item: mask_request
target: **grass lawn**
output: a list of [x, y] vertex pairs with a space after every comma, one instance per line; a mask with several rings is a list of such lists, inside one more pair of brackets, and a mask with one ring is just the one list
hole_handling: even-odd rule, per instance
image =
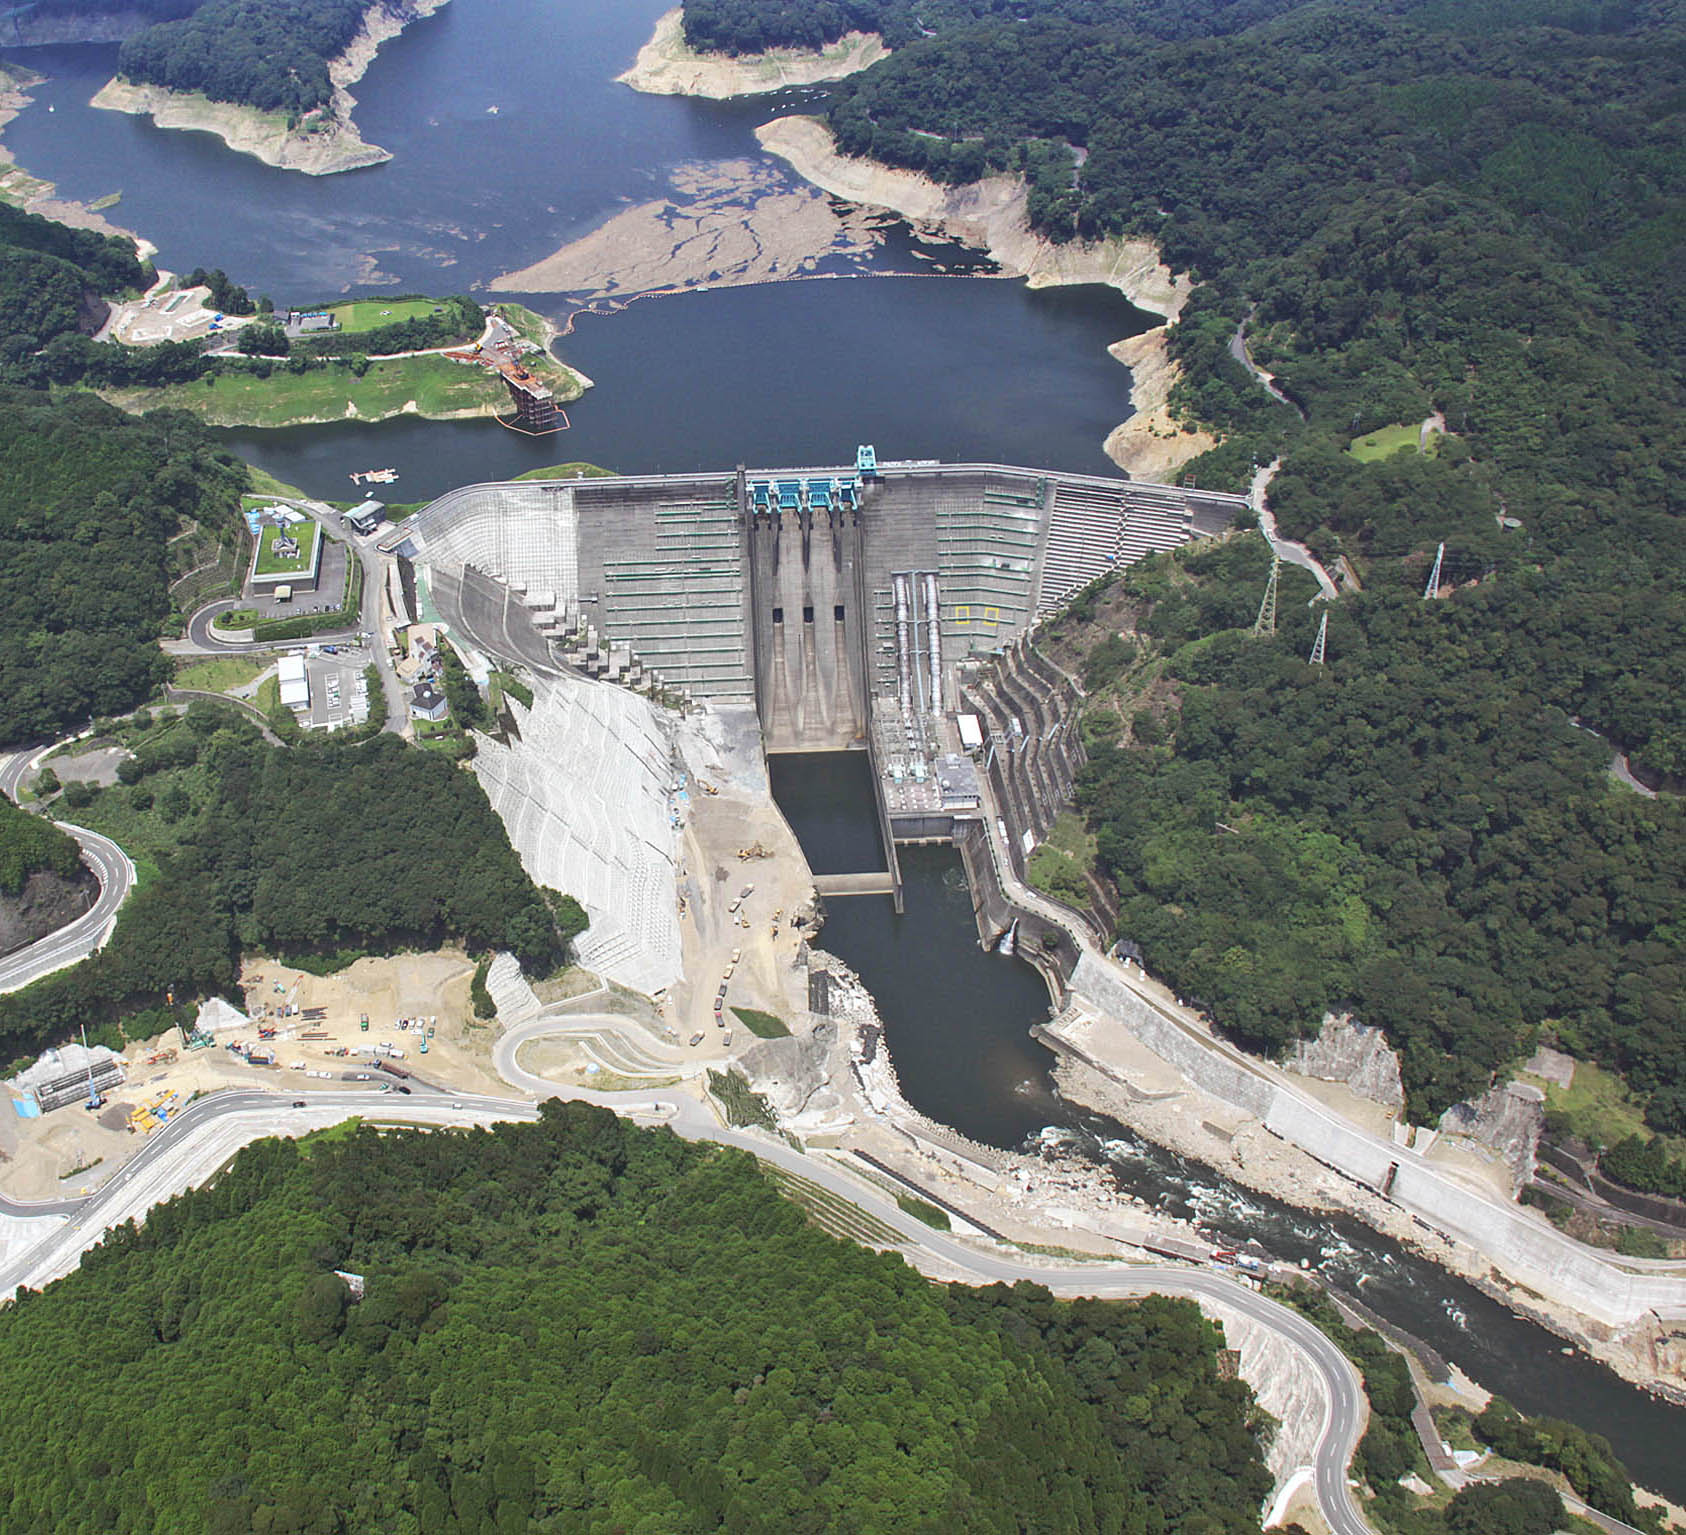
[[734, 1006], [730, 1009], [750, 1032], [762, 1039], [789, 1037], [790, 1031], [783, 1021], [776, 1016], [759, 1010]]
[[352, 301], [325, 307], [338, 319], [340, 330], [349, 333], [362, 332], [412, 319], [429, 317], [442, 302], [429, 298], [413, 299]]
[[518, 480], [550, 480], [593, 477], [614, 477], [616, 472], [583, 462], [575, 462], [529, 470], [515, 477]]
[[[1364, 462], [1380, 461], [1407, 449], [1418, 450], [1420, 438], [1420, 425], [1414, 423], [1387, 426], [1353, 440], [1347, 451], [1352, 456]], [[1429, 457], [1434, 455], [1436, 434], [1431, 433], [1427, 450]]]
[[249, 683], [265, 669], [264, 661], [242, 655], [213, 658], [195, 662], [178, 670], [174, 680], [176, 686], [214, 692], [225, 692]]
[[501, 302], [491, 306], [491, 311], [506, 321], [518, 334], [544, 348], [554, 335], [554, 329], [544, 317], [520, 304], [509, 302]]
[[938, 1230], [947, 1231], [951, 1229], [950, 1217], [942, 1209], [914, 1195], [897, 1193], [896, 1204], [907, 1214]]
[[[254, 574], [258, 576], [309, 574], [313, 568], [321, 528], [314, 521], [307, 519], [284, 528], [268, 523], [260, 529], [258, 552]], [[277, 543], [284, 538], [297, 545], [297, 554], [287, 555], [277, 552]]]
[[232, 631], [242, 631], [250, 629], [259, 619], [256, 609], [236, 608], [218, 614], [211, 620], [214, 628]]
[[278, 677], [272, 676], [261, 683], [253, 701], [256, 707], [266, 716], [280, 706]]
[[[407, 413], [433, 418], [495, 414], [510, 408], [502, 380], [485, 369], [432, 355], [373, 362], [360, 379], [349, 368], [333, 365], [296, 375], [278, 367], [266, 380], [246, 371], [219, 372], [199, 381], [153, 389], [106, 390], [104, 396], [124, 409], [144, 411], [167, 407], [189, 410], [213, 426], [281, 427], [353, 420], [376, 421]], [[569, 400], [579, 391], [560, 390]]]

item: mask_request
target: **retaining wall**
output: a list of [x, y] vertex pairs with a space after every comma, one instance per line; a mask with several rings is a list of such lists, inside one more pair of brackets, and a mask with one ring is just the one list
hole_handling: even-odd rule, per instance
[[1133, 991], [1107, 961], [1085, 952], [1070, 980], [1074, 994], [1098, 1011], [1118, 1020], [1149, 1049], [1175, 1066], [1199, 1088], [1261, 1120], [1269, 1130], [1345, 1176], [1368, 1187], [1429, 1226], [1487, 1256], [1509, 1278], [1545, 1290], [1594, 1321], [1613, 1327], [1630, 1326], [1651, 1311], [1664, 1318], [1686, 1318], [1686, 1265], [1669, 1261], [1618, 1260], [1567, 1237], [1524, 1209], [1470, 1190], [1411, 1150], [1374, 1136], [1273, 1078], [1268, 1068], [1249, 1069], [1217, 1046], [1192, 1033]]

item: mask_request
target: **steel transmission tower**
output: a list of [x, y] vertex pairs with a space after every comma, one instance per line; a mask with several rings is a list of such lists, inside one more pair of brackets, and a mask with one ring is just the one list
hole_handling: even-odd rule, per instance
[[1274, 637], [1276, 631], [1277, 599], [1280, 559], [1273, 553], [1272, 561], [1266, 590], [1252, 632], [1254, 636]]
[[1438, 597], [1445, 550], [1445, 545], [1442, 541], [1437, 547], [1437, 553], [1423, 595], [1425, 601]]
[[1326, 651], [1327, 622], [1328, 614], [1325, 610], [1321, 616], [1319, 628], [1309, 658], [1309, 664], [1316, 666], [1325, 665]]

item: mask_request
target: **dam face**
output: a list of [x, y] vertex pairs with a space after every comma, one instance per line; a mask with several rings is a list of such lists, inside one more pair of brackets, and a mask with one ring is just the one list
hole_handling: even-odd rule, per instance
[[572, 670], [679, 698], [755, 702], [770, 753], [871, 746], [887, 774], [903, 756], [912, 764], [938, 746], [936, 723], [960, 704], [960, 670], [968, 661], [994, 657], [1096, 576], [1230, 523], [1244, 498], [1127, 481], [986, 464], [879, 463], [863, 448], [853, 466], [472, 485], [441, 496], [381, 545], [423, 565], [439, 615], [475, 649], [543, 671]]
[[842, 750], [865, 745], [867, 723], [865, 657], [863, 532], [859, 506], [833, 504], [828, 496], [822, 506], [752, 508], [746, 525], [756, 704], [768, 753]]

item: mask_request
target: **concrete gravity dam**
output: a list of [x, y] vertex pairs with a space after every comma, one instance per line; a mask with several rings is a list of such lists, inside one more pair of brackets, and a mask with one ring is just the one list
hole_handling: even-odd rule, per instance
[[679, 978], [681, 942], [672, 907], [687, 760], [670, 716], [657, 703], [703, 703], [717, 718], [746, 720], [766, 753], [869, 751], [888, 870], [817, 881], [823, 895], [883, 892], [902, 900], [894, 844], [981, 830], [981, 773], [996, 773], [978, 719], [1013, 752], [1049, 729], [1034, 704], [978, 714], [968, 679], [1098, 575], [1230, 525], [1243, 497], [993, 464], [879, 463], [868, 447], [845, 466], [474, 484], [437, 498], [381, 543], [383, 550], [416, 562], [436, 616], [473, 652], [523, 667], [534, 681], [535, 705], [510, 743], [489, 743], [474, 766], [534, 878], [577, 895], [593, 919], [580, 959], [611, 978], [653, 994]]
[[957, 668], [970, 659], [996, 655], [1097, 575], [1228, 526], [1244, 498], [1136, 482], [987, 464], [879, 463], [866, 448], [846, 467], [477, 484], [450, 492], [425, 507], [383, 546], [424, 566], [440, 616], [475, 648], [546, 674], [567, 670], [698, 701], [754, 702], [768, 752], [846, 749], [868, 745], [876, 709], [937, 716], [958, 706]]

